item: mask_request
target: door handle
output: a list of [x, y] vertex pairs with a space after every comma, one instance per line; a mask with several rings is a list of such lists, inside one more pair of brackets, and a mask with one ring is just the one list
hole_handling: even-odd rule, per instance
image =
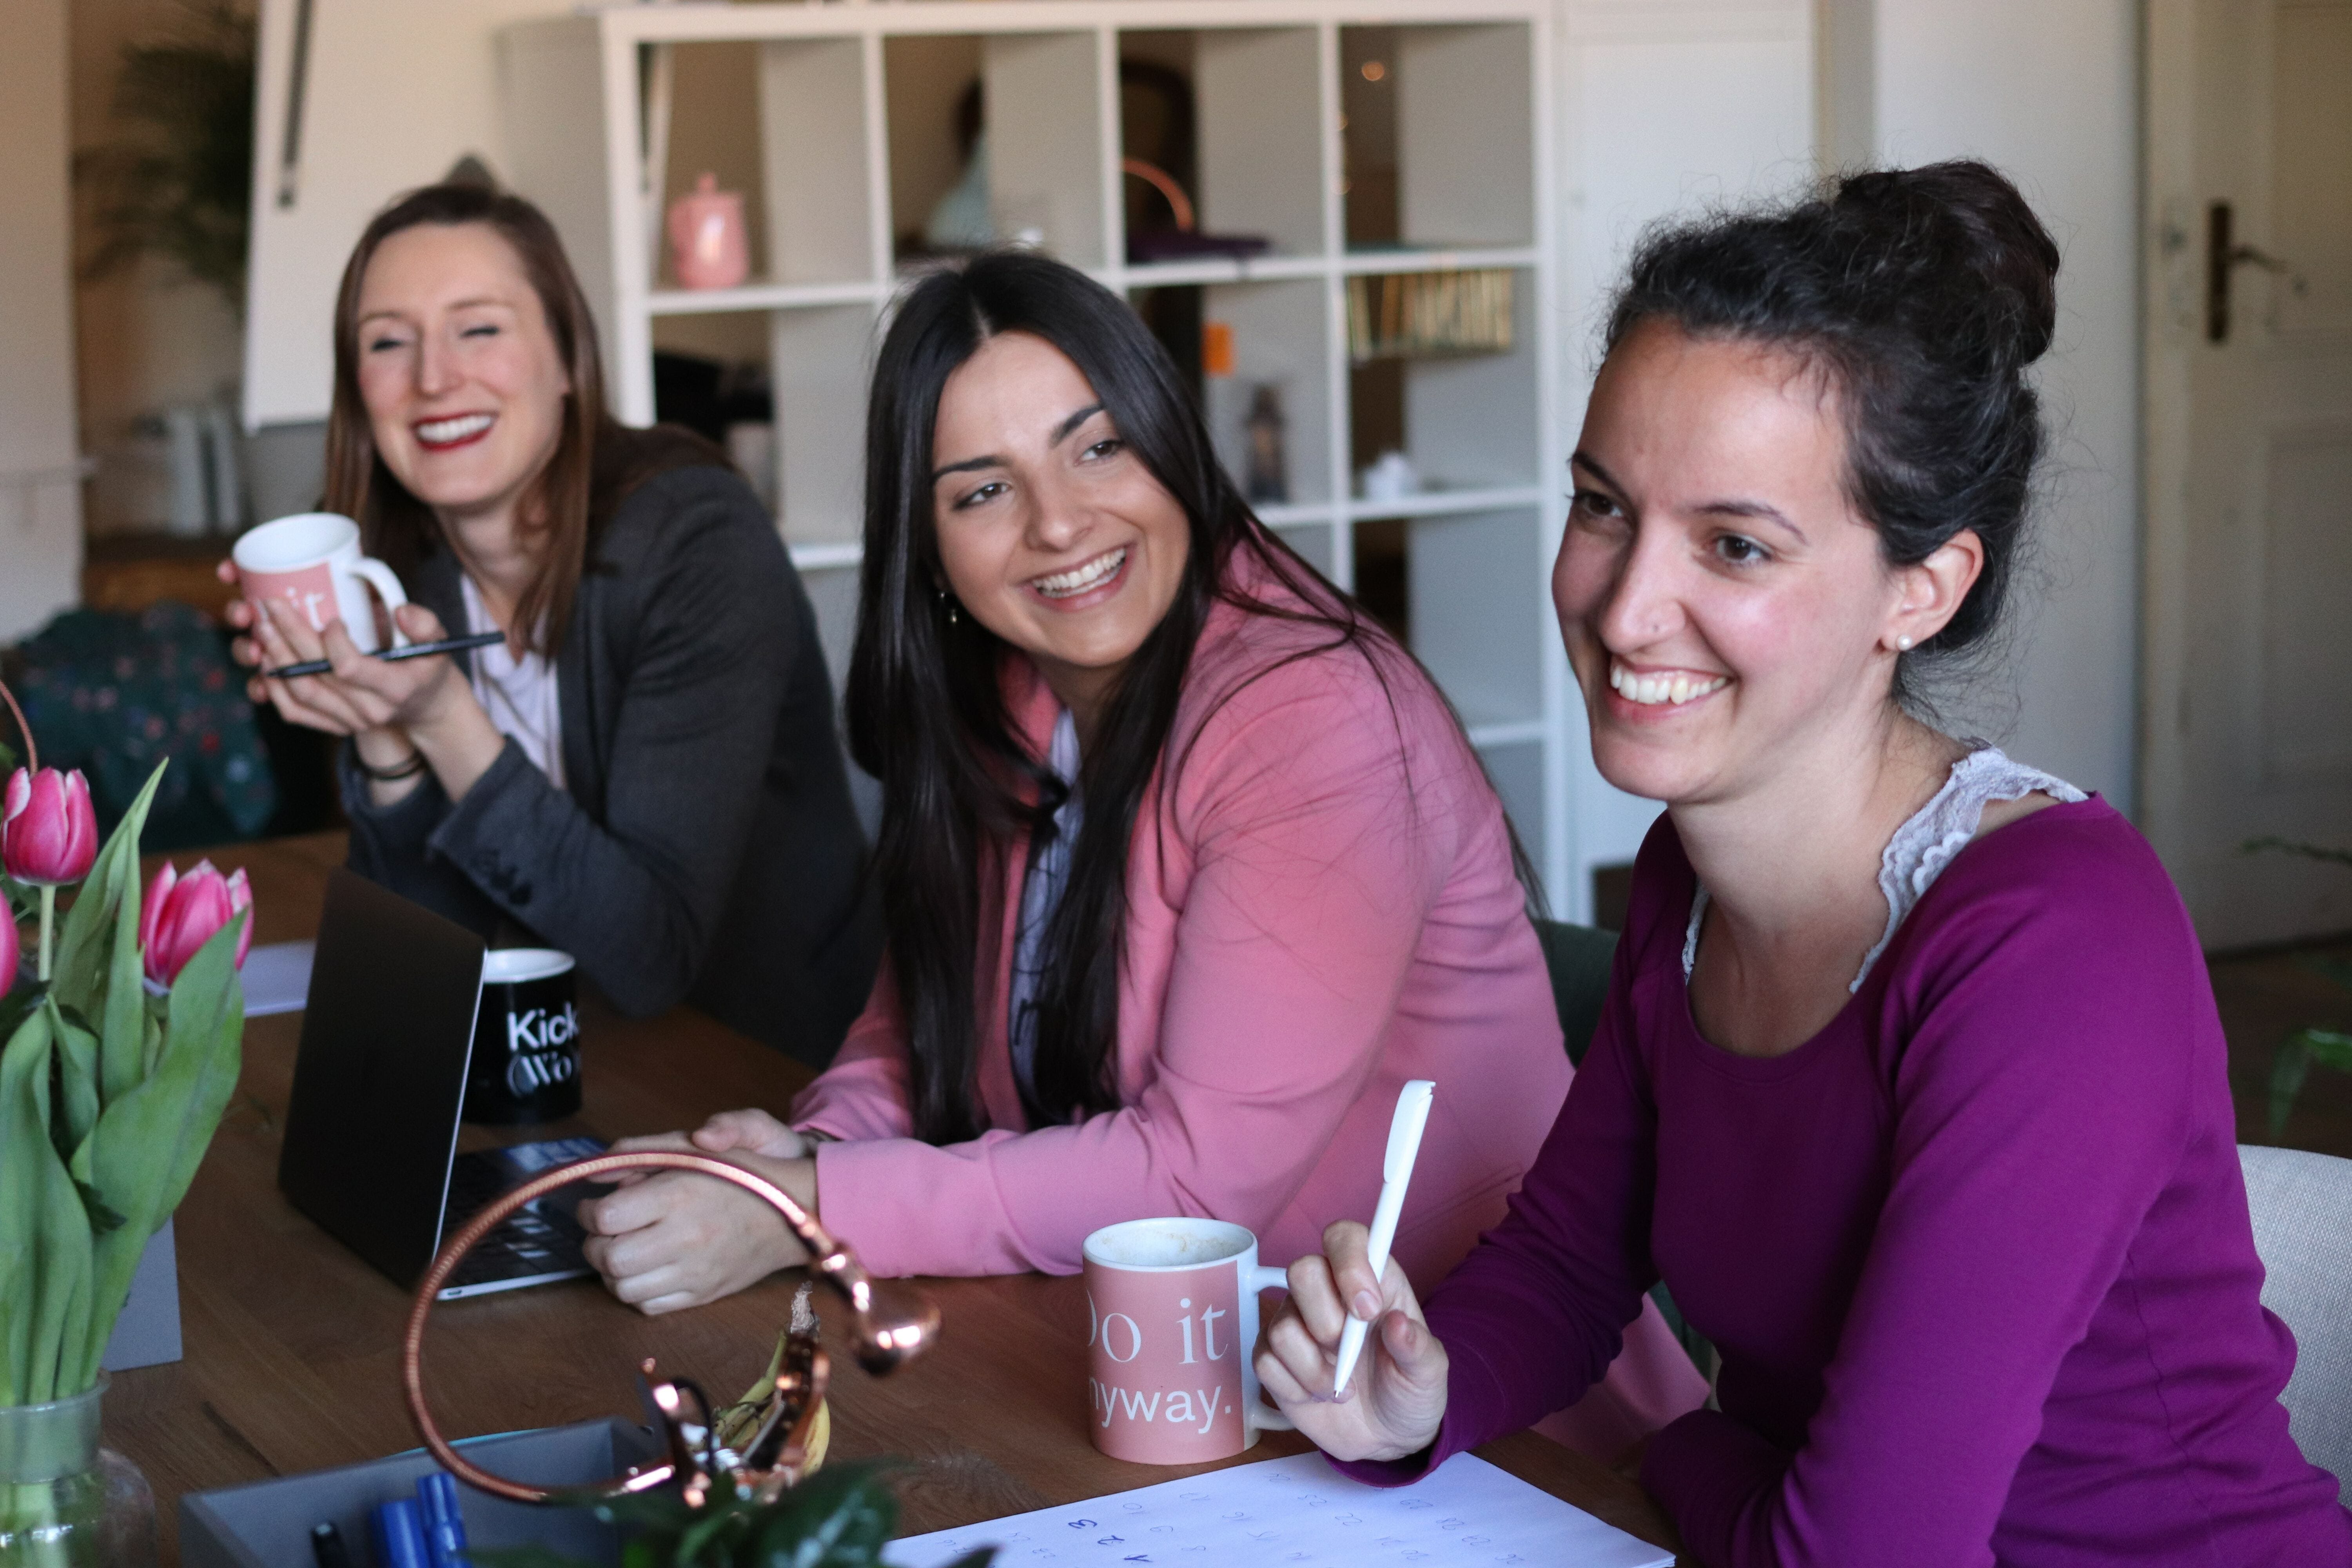
[[2294, 294], [2305, 294], [2309, 281], [2289, 263], [2253, 246], [2234, 241], [2232, 204], [2219, 200], [2210, 204], [2208, 212], [2206, 322], [2208, 342], [2221, 343], [2228, 340], [2231, 321], [2231, 278], [2237, 267], [2252, 266], [2285, 279]]

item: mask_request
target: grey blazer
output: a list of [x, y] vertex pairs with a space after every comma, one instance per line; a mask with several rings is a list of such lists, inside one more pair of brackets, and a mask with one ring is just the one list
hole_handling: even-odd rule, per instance
[[[643, 1016], [688, 1000], [734, 1027], [822, 1068], [868, 997], [881, 942], [877, 906], [864, 875], [866, 845], [850, 801], [827, 674], [805, 591], [770, 520], [740, 476], [714, 466], [662, 472], [626, 496], [592, 547], [557, 663], [566, 790], [554, 787], [511, 740], [486, 774], [454, 805], [433, 776], [391, 808], [375, 808], [347, 751], [341, 771], [352, 869], [488, 937], [511, 925], [566, 952], [623, 1013]], [[407, 589], [456, 634], [465, 625], [457, 564], [440, 549], [411, 573]]]

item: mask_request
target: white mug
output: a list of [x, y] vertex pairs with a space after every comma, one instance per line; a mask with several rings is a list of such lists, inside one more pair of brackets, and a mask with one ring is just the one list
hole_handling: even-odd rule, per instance
[[[231, 552], [246, 596], [259, 616], [265, 601], [276, 601], [292, 609], [317, 633], [341, 619], [356, 647], [365, 654], [377, 650], [377, 626], [366, 590], [372, 585], [388, 611], [408, 602], [402, 584], [388, 565], [361, 553], [359, 526], [352, 519], [327, 511], [292, 515], [257, 525], [237, 539]], [[394, 647], [406, 647], [409, 640], [393, 621]]]
[[1123, 1222], [1096, 1230], [1083, 1243], [1084, 1273], [1089, 1305], [1090, 1434], [1097, 1447], [1113, 1458], [1150, 1464], [1193, 1463], [1233, 1456], [1255, 1445], [1263, 1430], [1294, 1428], [1290, 1418], [1261, 1402], [1253, 1358], [1259, 1331], [1259, 1291], [1287, 1287], [1285, 1270], [1259, 1266], [1255, 1235], [1241, 1226], [1208, 1218], [1173, 1217]]

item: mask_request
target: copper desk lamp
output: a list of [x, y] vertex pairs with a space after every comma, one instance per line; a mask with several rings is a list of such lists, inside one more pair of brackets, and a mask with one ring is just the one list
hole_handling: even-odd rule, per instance
[[597, 1484], [561, 1494], [497, 1476], [472, 1464], [441, 1435], [427, 1406], [423, 1382], [423, 1337], [430, 1309], [456, 1266], [491, 1229], [522, 1206], [576, 1181], [604, 1179], [620, 1173], [677, 1170], [709, 1176], [748, 1191], [775, 1208], [812, 1255], [807, 1268], [843, 1298], [852, 1310], [857, 1360], [872, 1375], [885, 1374], [936, 1342], [940, 1321], [937, 1306], [911, 1289], [873, 1280], [847, 1247], [783, 1190], [751, 1171], [706, 1155], [670, 1150], [605, 1153], [541, 1173], [482, 1209], [443, 1247], [417, 1288], [404, 1335], [402, 1378], [412, 1419], [427, 1450], [454, 1476], [477, 1489], [508, 1500], [530, 1503], [590, 1501], [679, 1482], [689, 1503], [698, 1507], [713, 1486], [727, 1481], [741, 1495], [771, 1499], [801, 1478], [808, 1436], [829, 1380], [829, 1359], [814, 1346], [814, 1331], [775, 1372], [767, 1412], [738, 1450], [719, 1447], [715, 1439], [720, 1415], [690, 1382], [656, 1379], [652, 1360], [643, 1363], [652, 1398], [666, 1429], [667, 1458]]

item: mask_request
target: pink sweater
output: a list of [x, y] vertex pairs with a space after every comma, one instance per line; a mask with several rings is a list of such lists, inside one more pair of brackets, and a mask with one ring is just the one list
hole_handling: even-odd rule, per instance
[[[793, 1106], [793, 1123], [837, 1137], [816, 1154], [822, 1215], [878, 1274], [1075, 1273], [1087, 1233], [1116, 1221], [1160, 1215], [1213, 1215], [1258, 1234], [1263, 1260], [1279, 1266], [1314, 1249], [1329, 1221], [1371, 1215], [1394, 1100], [1404, 1080], [1428, 1077], [1439, 1087], [1393, 1253], [1420, 1288], [1432, 1287], [1499, 1217], [1555, 1118], [1571, 1078], [1538, 944], [1524, 911], [1500, 805], [1448, 710], [1418, 669], [1383, 647], [1384, 686], [1362, 653], [1349, 647], [1280, 662], [1328, 633], [1218, 605], [1201, 637], [1171, 739], [1175, 780], [1147, 796], [1130, 847], [1118, 1051], [1121, 1109], [1069, 1124], [1029, 1129], [1013, 1077], [1005, 1016], [1013, 939], [1009, 917], [982, 958], [978, 1081], [987, 1131], [970, 1142], [937, 1148], [910, 1136], [904, 1026], [887, 962], [835, 1062]], [[1588, 1446], [1603, 1448], [1696, 1405], [1706, 1390], [1652, 1310], [1632, 1333]], [[1058, 705], [1028, 660], [1013, 656], [1005, 672], [1009, 710], [1042, 757]], [[1016, 910], [1025, 854], [1014, 847], [998, 911]]]

